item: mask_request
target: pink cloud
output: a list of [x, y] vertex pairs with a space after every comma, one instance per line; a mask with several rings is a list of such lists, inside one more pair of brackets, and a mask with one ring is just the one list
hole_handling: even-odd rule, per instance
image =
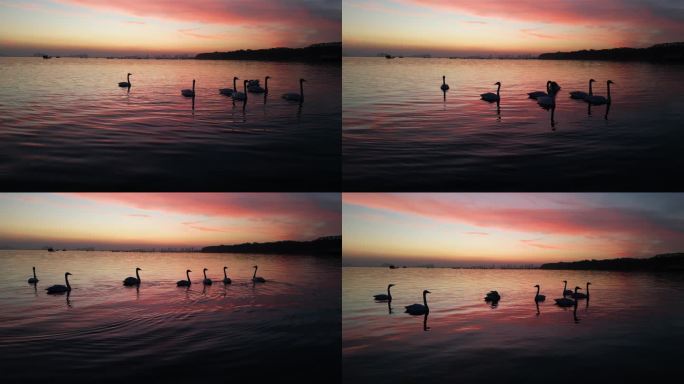
[[471, 231], [469, 232], [464, 232], [464, 234], [470, 235], [487, 236], [490, 234], [486, 232]]
[[524, 240], [520, 240], [520, 242], [526, 245], [537, 248], [544, 249], [562, 249], [562, 247], [554, 245], [545, 244], [540, 242], [537, 241], [539, 240], [531, 239], [522, 239]]

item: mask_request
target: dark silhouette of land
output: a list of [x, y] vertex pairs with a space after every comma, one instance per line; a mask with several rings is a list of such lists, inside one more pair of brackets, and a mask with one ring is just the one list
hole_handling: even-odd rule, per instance
[[600, 270], [623, 271], [669, 271], [684, 272], [684, 253], [669, 253], [667, 254], [661, 254], [647, 259], [625, 258], [598, 260], [587, 260], [572, 262], [567, 262], [549, 263], [541, 265], [539, 269], [554, 270]]
[[206, 253], [249, 253], [272, 254], [303, 254], [320, 256], [341, 257], [342, 245], [342, 236], [335, 236], [321, 237], [311, 241], [283, 241], [260, 243], [246, 243], [231, 245], [210, 246], [202, 248], [201, 252]]
[[618, 48], [598, 50], [586, 50], [567, 52], [544, 53], [539, 56], [539, 59], [548, 60], [601, 60], [624, 61], [645, 61], [668, 62], [684, 62], [684, 42], [673, 42], [654, 45], [647, 48]]
[[242, 50], [226, 52], [200, 53], [194, 58], [202, 60], [249, 60], [272, 61], [292, 61], [315, 62], [341, 62], [342, 52], [342, 42], [331, 42], [327, 43], [314, 44], [304, 48], [275, 48], [255, 50]]

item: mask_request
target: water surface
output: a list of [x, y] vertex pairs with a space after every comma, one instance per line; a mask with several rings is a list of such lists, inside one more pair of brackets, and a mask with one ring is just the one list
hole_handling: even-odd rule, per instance
[[[140, 381], [157, 382], [164, 376], [187, 382], [205, 381], [226, 382], [249, 376], [254, 379], [275, 374], [295, 378], [320, 376], [323, 381], [338, 381], [340, 373], [340, 261], [309, 257], [184, 253], [127, 253], [93, 252], [0, 251], [0, 269], [4, 276], [0, 284], [0, 369], [4, 382], [107, 382]], [[71, 272], [70, 282], [73, 288], [69, 295], [47, 295], [44, 289], [53, 284], [64, 284], [65, 271]], [[123, 278], [133, 275], [136, 266], [142, 268], [140, 288], [122, 286]], [[184, 278], [186, 268], [191, 268], [192, 287], [176, 287], [176, 281]], [[251, 281], [254, 263], [259, 265], [258, 275], [263, 276], [268, 282], [254, 285]], [[39, 282], [36, 288], [26, 283], [34, 264], [37, 268]], [[203, 267], [214, 281], [213, 286], [205, 287], [201, 284]], [[221, 283], [224, 264], [233, 283], [227, 287]]]
[[[60, 59], [24, 58], [0, 58], [0, 78], [4, 79], [0, 92], [0, 182], [8, 190], [143, 190], [186, 191], [228, 189], [232, 191], [340, 190], [341, 66], [249, 61]], [[270, 75], [268, 96], [250, 93], [246, 103], [233, 103], [231, 98], [219, 94], [218, 88], [232, 88], [232, 78], [264, 80], [265, 75]], [[281, 93], [299, 92], [298, 78], [305, 78], [305, 102], [301, 105], [281, 99]], [[180, 89], [191, 88], [193, 78], [197, 81], [193, 111], [192, 99], [181, 96]], [[132, 72], [130, 91], [116, 85]]]
[[[343, 58], [343, 173], [345, 190], [368, 191], [480, 191], [485, 190], [508, 191], [576, 191], [675, 190], [678, 184], [676, 175], [684, 165], [680, 152], [684, 144], [684, 132], [681, 128], [684, 100], [674, 95], [684, 86], [683, 66], [677, 65], [659, 65], [644, 63], [520, 60], [486, 60]], [[568, 92], [578, 90], [587, 91], [589, 78], [595, 78], [594, 93], [606, 96], [606, 80], [613, 80], [611, 106], [588, 106], [585, 102], [570, 99]], [[544, 91], [547, 79], [561, 84], [552, 123], [551, 112], [543, 109], [527, 96], [528, 91]], [[496, 91], [496, 81], [502, 82], [500, 105], [481, 101], [479, 94]], [[439, 88], [444, 74], [451, 89], [445, 94]]]
[[[598, 383], [643, 380], [662, 381], [679, 373], [680, 348], [684, 340], [684, 276], [664, 274], [578, 271], [425, 269], [401, 269], [344, 267], [343, 272], [343, 381], [349, 383], [413, 383], [417, 382], [512, 383]], [[556, 306], [553, 299], [562, 296], [563, 280], [568, 280], [572, 287], [590, 282], [590, 301], [581, 300], [576, 310]], [[404, 314], [404, 306], [422, 302], [422, 289], [428, 289], [429, 317]], [[387, 303], [375, 303], [372, 295], [386, 292], [387, 283], [393, 283], [391, 313]], [[484, 302], [483, 297], [489, 290], [498, 290], [502, 297], [497, 306], [493, 307]], [[535, 284], [540, 284], [547, 300], [537, 308], [533, 299], [536, 292]]]

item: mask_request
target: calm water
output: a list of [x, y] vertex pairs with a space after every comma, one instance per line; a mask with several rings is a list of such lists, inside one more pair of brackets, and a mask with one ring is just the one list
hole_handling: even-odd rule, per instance
[[[321, 375], [329, 382], [338, 381], [340, 374], [340, 261], [310, 257], [241, 255], [225, 254], [182, 254], [90, 252], [0, 251], [0, 269], [4, 276], [0, 283], [0, 369], [4, 382], [51, 381], [87, 382], [137, 380], [155, 382], [163, 375], [188, 382], [203, 381], [225, 382], [252, 374], [254, 378], [271, 373], [294, 378]], [[71, 295], [46, 295], [45, 288], [54, 284], [64, 284], [64, 271], [70, 271]], [[140, 289], [121, 286], [125, 277], [133, 275], [135, 266], [142, 268]], [[176, 281], [183, 279], [186, 268], [192, 269], [190, 289], [176, 287]], [[39, 282], [36, 290], [26, 282], [33, 265], [37, 266]], [[259, 265], [259, 275], [267, 279], [267, 283], [252, 285], [251, 279], [254, 263]], [[203, 267], [209, 268], [208, 275], [215, 283], [207, 289], [201, 284]], [[224, 264], [233, 283], [226, 287], [221, 282]]]
[[[614, 191], [633, 190], [674, 190], [677, 185], [675, 176], [684, 165], [680, 152], [684, 144], [684, 132], [681, 128], [684, 106], [678, 90], [684, 87], [683, 66], [634, 63], [519, 60], [484, 60], [343, 58], [343, 169], [345, 190], [379, 191], [414, 190], [495, 190], [499, 191], [590, 190]], [[568, 92], [575, 90], [587, 91], [589, 78], [595, 78], [594, 93], [606, 96], [606, 82], [609, 78], [616, 83], [611, 87], [612, 103], [608, 115], [606, 106], [593, 106], [590, 110], [585, 102], [570, 99]], [[558, 96], [552, 125], [550, 111], [544, 110], [527, 97], [527, 92], [544, 91], [547, 79], [557, 81], [562, 88]], [[500, 107], [480, 100], [480, 93], [496, 92], [496, 81], [502, 82]], [[440, 89], [443, 74], [451, 88], [445, 97]]]
[[[343, 268], [343, 382], [396, 383], [439, 382], [543, 383], [619, 382], [626, 378], [657, 380], [679, 374], [680, 347], [684, 341], [684, 276], [663, 274], [521, 270], [389, 269], [383, 268]], [[581, 300], [577, 310], [557, 307], [553, 299], [562, 296], [563, 280], [584, 287], [587, 281], [591, 281], [589, 301]], [[404, 306], [422, 302], [422, 289], [429, 289], [428, 302], [430, 310], [425, 331], [423, 317], [404, 314]], [[392, 289], [392, 314], [388, 313], [388, 303], [375, 303], [372, 295], [385, 292], [389, 282], [396, 284]], [[488, 290], [498, 290], [503, 298], [494, 309], [482, 300]], [[534, 302], [535, 284], [539, 284], [547, 298], [537, 309]]]
[[[229, 188], [233, 191], [274, 190], [340, 190], [341, 66], [245, 61], [61, 59], [23, 58], [0, 58], [0, 127], [0, 181], [6, 190], [98, 190], [129, 189], [179, 191]], [[266, 75], [270, 76], [268, 97], [250, 93], [246, 105], [219, 94], [218, 88], [232, 88], [232, 78], [263, 80]], [[281, 99], [281, 93], [299, 91], [299, 77], [306, 78], [304, 106]], [[197, 80], [194, 114], [191, 99], [180, 96], [180, 89], [191, 88], [193, 79]], [[132, 72], [130, 93], [116, 85]]]

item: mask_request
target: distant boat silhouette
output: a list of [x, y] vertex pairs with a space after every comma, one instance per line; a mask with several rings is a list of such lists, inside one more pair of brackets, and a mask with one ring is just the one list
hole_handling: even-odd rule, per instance
[[573, 291], [568, 289], [567, 288], [567, 280], [563, 280], [564, 284], [563, 292], [563, 296], [565, 296], [573, 294]]
[[127, 76], [127, 81], [125, 82], [119, 82], [118, 85], [120, 87], [131, 87], [130, 79], [131, 73], [128, 73]]
[[593, 94], [592, 87], [592, 83], [596, 81], [594, 79], [590, 79], [589, 82], [589, 93], [588, 93], [581, 91], [574, 91], [570, 92], [570, 97], [573, 99], [582, 99], [580, 100], [586, 99], [587, 96], [592, 96]]
[[407, 306], [405, 306], [405, 313], [409, 313], [411, 315], [423, 315], [428, 313], [429, 312], [429, 308], [427, 304], [427, 300], [426, 295], [431, 292], [427, 290], [423, 290], [423, 300], [424, 304], [414, 304]]
[[127, 277], [127, 278], [123, 280], [123, 285], [128, 286], [139, 285], [141, 281], [139, 275], [138, 271], [142, 270], [141, 269], [141, 268], [136, 267], [135, 274], [136, 272], [136, 277]]
[[481, 99], [490, 102], [495, 102], [500, 100], [499, 91], [500, 93], [501, 83], [497, 82], [493, 85], [498, 85], [496, 94], [490, 92], [482, 94], [481, 95]]
[[66, 285], [54, 285], [47, 288], [46, 289], [48, 294], [62, 293], [71, 291], [71, 287], [68, 280], [68, 276], [72, 274], [70, 272], [66, 272], [65, 275], [65, 281]]
[[287, 93], [283, 94], [282, 97], [283, 99], [291, 101], [296, 101], [303, 102], [304, 99], [303, 84], [306, 80], [302, 78], [299, 80], [300, 86], [300, 93], [293, 93], [295, 92]]
[[227, 273], [226, 271], [228, 267], [226, 266], [224, 266], [224, 276], [223, 283], [226, 284], [231, 284], [231, 279], [227, 277]]
[[203, 283], [205, 285], [212, 285], [212, 283], [213, 283], [211, 279], [207, 278], [206, 274], [207, 268], [204, 268], [203, 271], [204, 276]]
[[607, 86], [607, 98], [599, 95], [597, 95], [588, 96], [584, 99], [588, 102], [594, 105], [610, 104], [611, 100], [610, 85], [615, 83], [611, 81], [613, 80], [609, 80], [606, 82]]
[[390, 302], [392, 301], [392, 297], [390, 292], [390, 288], [394, 286], [394, 284], [389, 284], [387, 288], [387, 294], [380, 294], [374, 295], [374, 299], [377, 301], [386, 301]]
[[234, 95], [232, 94], [236, 92], [237, 92], [236, 85], [236, 80], [240, 79], [238, 77], [234, 77], [233, 80], [233, 88], [227, 88], [219, 89], [219, 93], [223, 95], [230, 96]]
[[258, 79], [256, 83], [257, 84], [249, 85], [248, 83], [248, 89], [247, 87], [248, 92], [257, 93], [267, 93], [268, 91], [268, 79], [270, 79], [270, 76], [266, 76], [265, 79], [265, 88], [262, 88], [258, 82]]
[[183, 280], [177, 281], [177, 286], [180, 287], [185, 286], [189, 287], [191, 285], [191, 281], [189, 275], [190, 271], [191, 273], [192, 271], [188, 269], [186, 272], [187, 280]]
[[247, 88], [248, 80], [244, 80], [243, 85], [243, 92], [234, 92], [232, 96], [233, 100], [244, 101], [248, 100], [247, 99]]
[[535, 296], [535, 300], [536, 302], [545, 301], [545, 295], [541, 295], [540, 292], [540, 285], [533, 286], [537, 288], [537, 292]]
[[[560, 298], [554, 299], [557, 305], [563, 307], [569, 307], [575, 305], [576, 305], [576, 300], [573, 300], [566, 297], [562, 297], [564, 298]], [[575, 294], [577, 294], [577, 290], [582, 289], [578, 287], [575, 287], [574, 295]]]
[[33, 277], [31, 277], [28, 279], [28, 283], [31, 284], [35, 284], [39, 281], [36, 276], [35, 267], [36, 266], [32, 267], [33, 273]]
[[186, 97], [195, 97], [195, 79], [193, 79], [193, 82], [192, 89], [185, 89], [181, 90], [181, 94]]
[[528, 93], [528, 98], [535, 99], [539, 98], [537, 97], [547, 96], [550, 91], [549, 88], [551, 81], [547, 81], [546, 88], [546, 92], [538, 91], [536, 91]]
[[449, 90], [449, 85], [445, 83], [445, 76], [443, 76], [443, 83], [440, 88], [442, 91], [446, 91]]
[[589, 297], [589, 286], [592, 283], [588, 282], [586, 284], [586, 294], [582, 293], [575, 293], [571, 296], [576, 299], [588, 299]]
[[256, 276], [257, 271], [259, 266], [255, 265], [253, 266], [254, 270], [255, 268], [253, 276], [252, 281], [255, 282], [265, 283], [267, 281], [262, 277]]

